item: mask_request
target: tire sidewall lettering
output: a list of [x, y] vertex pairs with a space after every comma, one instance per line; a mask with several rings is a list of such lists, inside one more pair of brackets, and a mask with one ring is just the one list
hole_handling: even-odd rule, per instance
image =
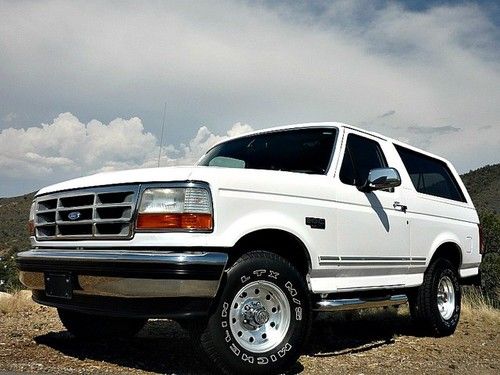
[[[267, 353], [252, 353], [240, 347], [234, 339], [231, 332], [227, 327], [229, 327], [229, 311], [234, 295], [229, 295], [222, 305], [220, 316], [221, 320], [221, 327], [225, 329], [224, 335], [224, 339], [230, 351], [243, 362], [258, 365], [268, 365], [284, 358], [293, 347], [289, 341], [283, 342], [278, 346]], [[274, 269], [257, 268], [246, 272], [238, 278], [241, 286], [254, 281], [266, 281], [274, 284], [282, 290], [287, 297], [290, 304], [292, 321], [301, 322], [303, 319], [302, 297], [294, 286], [293, 280], [283, 278], [283, 273]]]

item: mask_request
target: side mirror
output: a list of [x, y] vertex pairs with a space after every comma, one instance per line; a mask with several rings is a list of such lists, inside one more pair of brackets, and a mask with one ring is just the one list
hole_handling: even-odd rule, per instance
[[393, 168], [378, 168], [374, 169], [371, 169], [368, 175], [366, 182], [359, 190], [366, 191], [370, 191], [394, 188], [401, 185], [401, 178], [397, 169]]

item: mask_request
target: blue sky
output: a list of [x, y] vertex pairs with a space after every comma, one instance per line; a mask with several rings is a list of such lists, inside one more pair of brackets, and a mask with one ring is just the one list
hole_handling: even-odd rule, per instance
[[223, 0], [215, 2], [73, 2], [0, 2], [0, 182], [0, 196], [20, 194], [69, 178], [100, 171], [149, 166], [154, 166], [158, 150], [163, 103], [167, 102], [166, 145], [162, 165], [191, 164], [210, 144], [231, 134], [282, 124], [315, 121], [342, 121], [386, 134], [452, 159], [461, 172], [500, 160], [500, 46], [499, 5], [493, 1], [320, 1], [301, 3], [290, 1], [272, 1], [253, 2]]

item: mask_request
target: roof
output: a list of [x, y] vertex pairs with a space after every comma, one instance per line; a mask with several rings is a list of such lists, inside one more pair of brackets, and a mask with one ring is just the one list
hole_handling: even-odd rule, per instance
[[[265, 134], [265, 133], [292, 129], [296, 129], [320, 127], [331, 127], [348, 129], [357, 131], [395, 144], [440, 160], [447, 163], [449, 161], [440, 156], [431, 153], [401, 141], [381, 134], [376, 132], [366, 130], [362, 128], [339, 122], [312, 122], [310, 123], [302, 123], [286, 125], [262, 129], [239, 135], [231, 138], [231, 140], [259, 134]], [[219, 144], [228, 141], [226, 140], [217, 143], [214, 147]]]

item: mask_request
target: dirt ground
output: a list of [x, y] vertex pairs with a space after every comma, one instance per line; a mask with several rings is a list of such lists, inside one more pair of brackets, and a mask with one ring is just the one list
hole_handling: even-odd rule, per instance
[[[311, 339], [304, 352], [290, 373], [295, 374], [417, 374], [500, 374], [500, 311], [465, 310], [456, 333], [452, 337], [438, 338], [422, 337], [412, 325], [405, 308], [380, 310], [376, 313], [356, 313], [352, 316], [340, 315], [320, 315], [314, 322]], [[36, 305], [27, 299], [12, 308], [0, 309], [0, 372], [66, 374], [98, 373], [103, 374], [208, 374], [207, 369], [196, 359], [196, 355], [187, 335], [176, 322], [151, 320], [136, 338], [107, 341], [88, 342], [77, 340], [64, 330], [54, 309]]]

